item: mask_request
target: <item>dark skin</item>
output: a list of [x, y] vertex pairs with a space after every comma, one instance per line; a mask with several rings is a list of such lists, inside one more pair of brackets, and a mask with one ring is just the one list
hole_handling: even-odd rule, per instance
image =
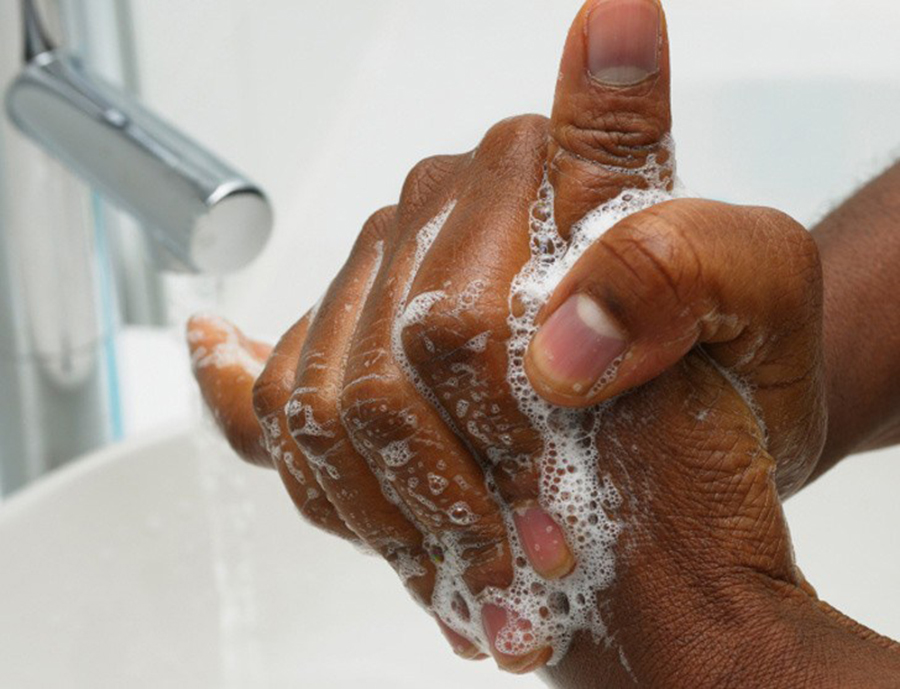
[[[609, 632], [609, 645], [579, 635], [560, 664], [540, 670], [554, 687], [748, 687], [889, 687], [900, 683], [900, 651], [894, 643], [860, 627], [821, 602], [796, 567], [780, 502], [849, 454], [900, 440], [900, 363], [895, 355], [900, 325], [896, 304], [900, 247], [892, 221], [900, 206], [900, 172], [890, 172], [830, 217], [813, 236], [781, 212], [695, 200], [670, 201], [629, 217], [597, 241], [566, 276], [537, 319], [542, 328], [527, 352], [526, 368], [536, 391], [553, 403], [578, 409], [609, 401], [599, 436], [600, 472], [613, 481], [624, 500], [610, 510], [623, 528], [616, 545], [616, 581], [600, 593], [599, 611]], [[668, 43], [660, 7], [630, 0], [631, 6], [604, 18], [628, 31], [652, 21], [657, 53], [614, 56], [652, 68], [600, 73], [590, 31], [593, 1], [576, 17], [563, 58], [553, 116], [510, 119], [493, 128], [473, 155], [430, 158], [411, 172], [398, 205], [375, 213], [317, 311], [306, 316], [271, 350], [205, 318], [191, 322], [194, 354], [215, 351], [224, 341], [266, 367], [261, 375], [234, 357], [196, 370], [201, 389], [231, 444], [247, 460], [277, 469], [298, 509], [313, 523], [342, 537], [363, 541], [399, 569], [411, 559], [423, 568], [405, 583], [420, 602], [430, 602], [435, 569], [422, 540], [453, 530], [467, 546], [464, 582], [472, 592], [509, 585], [512, 569], [498, 504], [483, 486], [489, 462], [503, 501], [512, 506], [540, 504], [540, 466], [509, 462], [490, 450], [506, 434], [516, 455], [540, 457], [542, 440], [522, 415], [506, 383], [510, 283], [529, 257], [528, 214], [546, 170], [556, 192], [555, 213], [561, 236], [591, 208], [645, 182], [636, 172], [652, 155], [671, 168], [664, 137], [670, 129]], [[572, 298], [589, 300], [615, 325], [627, 354], [606, 386], [586, 386], [548, 361], [550, 323]], [[451, 411], [460, 401], [485, 403], [476, 431], [447, 423], [432, 401]], [[376, 474], [393, 467], [389, 448], [401, 440], [415, 459], [393, 473], [398, 505], [386, 498]], [[578, 564], [564, 542], [551, 559], [532, 558], [532, 564], [546, 579], [563, 578]], [[436, 290], [444, 292], [423, 319], [398, 331], [394, 323], [411, 299]], [[516, 672], [539, 671], [550, 657], [547, 647], [516, 658], [490, 649], [501, 668]], [[412, 486], [424, 485], [441, 461], [450, 477], [463, 477], [425, 507]], [[420, 266], [415, 265], [418, 232], [453, 201], [457, 202]], [[438, 620], [459, 655], [476, 657], [479, 649]], [[460, 499], [471, 507], [478, 519], [462, 526], [447, 517]], [[415, 385], [394, 355], [398, 339], [421, 384]], [[460, 302], [476, 281], [483, 286], [461, 311]], [[737, 393], [734, 377], [753, 389], [750, 398]], [[473, 374], [450, 385], [463, 364]], [[489, 332], [481, 349], [464, 345]]]
[[867, 185], [825, 219], [812, 233], [821, 254], [825, 278], [825, 331], [828, 378], [829, 426], [826, 443], [813, 477], [820, 476], [848, 455], [900, 444], [900, 370], [900, 310], [896, 306], [900, 277], [897, 267], [900, 256], [900, 235], [896, 232], [900, 219], [900, 166], [895, 166]]

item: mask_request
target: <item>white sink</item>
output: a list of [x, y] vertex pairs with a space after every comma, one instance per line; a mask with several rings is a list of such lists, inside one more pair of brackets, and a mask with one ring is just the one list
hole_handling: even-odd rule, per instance
[[[274, 474], [240, 464], [201, 428], [112, 448], [52, 475], [2, 506], [0, 517], [0, 687], [133, 688], [147, 687], [230, 688], [302, 687], [312, 689], [430, 689], [542, 687], [535, 677], [517, 678], [501, 674], [490, 662], [468, 663], [455, 659], [433, 623], [405, 595], [391, 570], [379, 560], [363, 556], [344, 543], [315, 532], [297, 517]], [[884, 633], [900, 636], [900, 564], [895, 533], [900, 521], [900, 502], [894, 497], [900, 481], [900, 457], [897, 452], [853, 459], [789, 503], [787, 511], [795, 538], [799, 564], [826, 600]]]
[[432, 621], [410, 600], [387, 565], [300, 522], [274, 473], [242, 465], [199, 429], [112, 448], [72, 465], [7, 502], [0, 513], [0, 687], [31, 688], [247, 687], [441, 689], [544, 686], [538, 679], [503, 676], [490, 662], [468, 663], [456, 658]]

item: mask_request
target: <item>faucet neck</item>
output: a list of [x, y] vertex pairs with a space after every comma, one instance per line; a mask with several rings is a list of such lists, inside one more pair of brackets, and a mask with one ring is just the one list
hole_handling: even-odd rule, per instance
[[30, 62], [39, 55], [52, 51], [56, 47], [48, 36], [38, 11], [33, 0], [21, 0], [22, 15], [24, 38], [24, 57], [26, 62]]

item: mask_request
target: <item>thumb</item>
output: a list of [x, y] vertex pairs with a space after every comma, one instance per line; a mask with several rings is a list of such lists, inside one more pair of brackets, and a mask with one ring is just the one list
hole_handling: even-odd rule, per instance
[[648, 188], [647, 169], [655, 163], [661, 167], [660, 183], [664, 186], [671, 184], [674, 161], [667, 145], [671, 124], [669, 55], [665, 17], [659, 0], [591, 0], [585, 4], [572, 25], [562, 59], [551, 123], [551, 141], [548, 160], [548, 175], [555, 191], [555, 218], [560, 231], [566, 237], [571, 226], [600, 204], [617, 196], [625, 188]]
[[787, 493], [806, 478], [809, 457], [817, 457], [823, 437], [822, 322], [822, 277], [817, 248], [809, 232], [786, 215], [770, 209], [742, 207], [687, 198], [661, 204], [624, 219], [591, 245], [562, 281], [538, 318], [539, 329], [527, 353], [526, 369], [539, 394], [555, 403], [575, 408], [594, 405], [646, 383], [674, 365], [698, 344], [750, 394], [768, 433], [769, 452], [779, 461], [779, 487]]

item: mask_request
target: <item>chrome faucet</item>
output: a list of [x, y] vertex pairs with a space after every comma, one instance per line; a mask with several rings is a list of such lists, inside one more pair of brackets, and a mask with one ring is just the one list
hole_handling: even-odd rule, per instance
[[[85, 183], [141, 222], [166, 270], [223, 274], [247, 265], [261, 251], [271, 231], [272, 213], [264, 193], [247, 178], [136, 102], [134, 98], [90, 73], [79, 60], [52, 43], [34, 0], [21, 0], [17, 36], [4, 36], [12, 22], [0, 12], [0, 50], [18, 41], [24, 58], [5, 93], [6, 110], [16, 130], [4, 123], [0, 127], [0, 432], [0, 494], [8, 493], [55, 467], [110, 440], [110, 420], [116, 414], [113, 336], [117, 319], [110, 313], [110, 284], [103, 244], [92, 219], [96, 204]], [[44, 3], [44, 11], [62, 13], [59, 3]], [[0, 78], [7, 78], [1, 67], [11, 56], [0, 54]]]

